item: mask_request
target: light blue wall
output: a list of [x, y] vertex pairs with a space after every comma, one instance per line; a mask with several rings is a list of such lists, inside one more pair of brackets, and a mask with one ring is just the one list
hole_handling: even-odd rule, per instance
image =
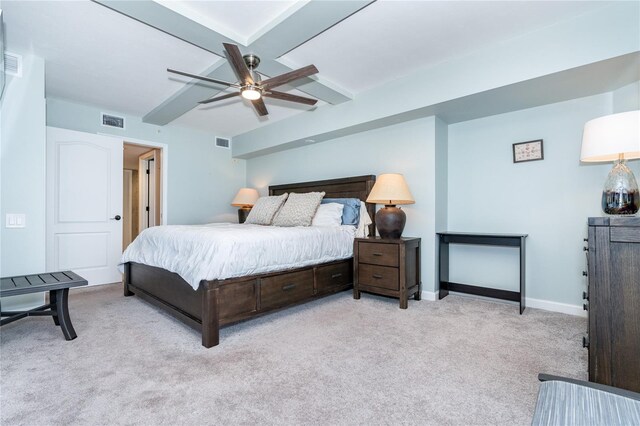
[[[587, 216], [603, 216], [600, 206], [602, 186], [612, 165], [607, 163], [581, 164], [579, 160], [583, 127], [587, 120], [612, 113], [612, 94], [609, 93], [456, 124], [449, 127], [449, 231], [527, 233], [527, 297], [575, 305], [581, 304], [581, 294], [587, 282], [580, 272], [586, 269], [583, 238], [587, 235]], [[517, 251], [508, 249], [452, 246], [450, 279], [454, 282], [488, 284], [501, 288], [516, 289], [518, 280]], [[517, 164], [512, 163], [512, 144], [533, 139], [544, 139], [544, 160]], [[630, 163], [635, 173], [639, 175], [640, 161]]]
[[618, 113], [636, 110], [640, 110], [640, 80], [634, 83], [620, 88], [613, 92], [613, 112]]
[[[477, 232], [528, 233], [527, 252], [527, 297], [574, 306], [581, 304], [581, 293], [586, 283], [580, 272], [586, 268], [582, 237], [586, 237], [586, 217], [601, 216], [600, 203], [601, 189], [611, 164], [581, 164], [579, 160], [583, 125], [587, 120], [613, 112], [614, 92], [450, 125], [433, 116], [247, 160], [247, 185], [259, 188], [265, 193], [267, 185], [357, 175], [397, 172], [404, 173], [417, 204], [403, 207], [407, 214], [407, 225], [404, 234], [423, 238], [423, 284], [426, 291], [435, 291], [436, 247], [435, 232], [443, 230]], [[515, 290], [518, 282], [518, 256], [516, 251], [508, 248], [451, 246], [451, 281]], [[512, 144], [533, 139], [544, 139], [544, 160], [517, 164], [512, 162]], [[629, 164], [639, 176], [640, 160]]]
[[[8, 77], [2, 101], [1, 144], [0, 238], [1, 242], [0, 276], [8, 276], [45, 272], [45, 100], [44, 95], [45, 77], [45, 65], [43, 60], [29, 55], [23, 55], [23, 77]], [[19, 309], [41, 303], [43, 299], [43, 295], [28, 295], [8, 298], [3, 300], [3, 308]], [[7, 213], [26, 213], [26, 228], [5, 229], [5, 218]]]
[[422, 259], [423, 271], [422, 278], [424, 290], [430, 291], [434, 290], [436, 193], [435, 177], [436, 169], [436, 118], [429, 117], [379, 129], [360, 133], [317, 144], [272, 154], [247, 160], [247, 185], [261, 190], [266, 195], [268, 185], [372, 174], [377, 175], [384, 173], [403, 173], [415, 200], [416, 204], [401, 206], [408, 216], [404, 236], [417, 236], [422, 238]]
[[[169, 148], [169, 158], [167, 206], [168, 212], [167, 218], [169, 224], [193, 224], [213, 222], [237, 222], [237, 209], [229, 206], [238, 189], [245, 186], [245, 160], [231, 158], [231, 150], [217, 147], [214, 142], [215, 134], [170, 125], [158, 126], [145, 123], [138, 117], [103, 110], [97, 107], [48, 98], [47, 103], [47, 125], [91, 133], [102, 133], [122, 136], [127, 141], [126, 137], [167, 144]], [[126, 117], [125, 130], [100, 126], [100, 115], [103, 111]]]

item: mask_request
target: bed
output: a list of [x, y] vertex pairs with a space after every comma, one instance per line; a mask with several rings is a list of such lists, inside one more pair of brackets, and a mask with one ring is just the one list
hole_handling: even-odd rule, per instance
[[[124, 296], [135, 295], [167, 312], [202, 333], [202, 346], [209, 348], [219, 344], [219, 328], [310, 301], [351, 288], [353, 283], [353, 258], [347, 258], [307, 266], [227, 279], [201, 280], [196, 290], [179, 275], [162, 268], [134, 262], [124, 263]], [[375, 182], [375, 175], [363, 176], [270, 186], [268, 195], [279, 195], [294, 192], [299, 193], [325, 191], [325, 198], [357, 198], [364, 202]], [[375, 205], [367, 204], [366, 209], [372, 219], [375, 214]], [[375, 235], [375, 225], [371, 224], [368, 232]]]

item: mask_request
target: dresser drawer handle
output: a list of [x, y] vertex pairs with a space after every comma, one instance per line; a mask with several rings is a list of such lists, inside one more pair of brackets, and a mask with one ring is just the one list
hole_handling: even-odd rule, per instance
[[373, 274], [372, 277], [376, 279], [380, 279], [384, 277], [383, 276], [379, 274]]
[[333, 279], [338, 278], [342, 276], [342, 273], [337, 273], [335, 274], [334, 274], [330, 277]]
[[384, 254], [376, 252], [371, 254], [374, 256], [378, 256], [379, 257], [383, 255]]
[[282, 290], [285, 291], [291, 290], [295, 288], [296, 286], [296, 284], [289, 284], [282, 286]]

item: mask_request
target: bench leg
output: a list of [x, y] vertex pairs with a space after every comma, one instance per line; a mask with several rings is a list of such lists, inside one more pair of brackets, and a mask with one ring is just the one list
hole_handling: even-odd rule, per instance
[[60, 327], [60, 323], [58, 318], [57, 307], [56, 290], [51, 290], [53, 291], [49, 291], [49, 302], [51, 306], [52, 317], [55, 325]]
[[77, 337], [76, 333], [73, 327], [69, 316], [68, 305], [68, 298], [69, 288], [64, 288], [66, 289], [57, 290], [55, 295], [56, 303], [56, 311], [58, 320], [63, 333], [66, 340], [72, 340]]

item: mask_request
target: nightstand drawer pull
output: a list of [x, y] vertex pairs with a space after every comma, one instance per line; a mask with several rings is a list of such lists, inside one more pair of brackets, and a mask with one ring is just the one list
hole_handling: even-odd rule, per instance
[[381, 253], [376, 252], [371, 254], [374, 256], [379, 256], [377, 257], [384, 255]]
[[378, 274], [373, 274], [372, 277], [376, 279], [382, 279], [383, 277], [382, 275]]
[[342, 276], [342, 273], [339, 273], [331, 275], [332, 280], [333, 279], [338, 278]]
[[289, 284], [282, 286], [282, 290], [285, 291], [291, 290], [295, 288], [296, 286], [296, 284], [292, 284], [294, 283], [290, 284]]

